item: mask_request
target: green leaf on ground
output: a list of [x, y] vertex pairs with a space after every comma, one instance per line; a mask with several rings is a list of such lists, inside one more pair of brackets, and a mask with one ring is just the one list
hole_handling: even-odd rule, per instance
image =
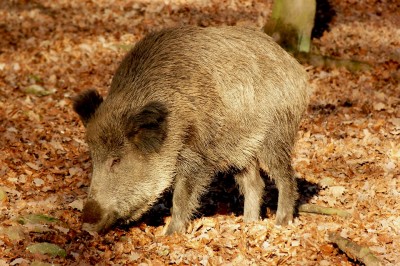
[[26, 93], [38, 96], [46, 96], [54, 93], [53, 91], [47, 90], [43, 87], [39, 85], [35, 84], [34, 84], [22, 90]]
[[30, 214], [28, 215], [19, 217], [17, 221], [21, 224], [29, 224], [27, 223], [34, 224], [44, 224], [53, 223], [59, 221], [59, 220], [53, 217], [48, 216], [43, 214]]
[[58, 246], [57, 245], [45, 242], [41, 243], [32, 244], [26, 248], [29, 252], [36, 254], [43, 254], [52, 256], [56, 257], [55, 256], [65, 257], [66, 255], [66, 251]]

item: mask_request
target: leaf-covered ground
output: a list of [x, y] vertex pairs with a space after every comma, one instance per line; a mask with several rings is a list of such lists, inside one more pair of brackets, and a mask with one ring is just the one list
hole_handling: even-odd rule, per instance
[[91, 235], [81, 230], [81, 208], [88, 189], [91, 164], [84, 138], [84, 129], [71, 107], [71, 97], [80, 91], [89, 88], [97, 88], [105, 95], [118, 63], [129, 48], [148, 32], [170, 26], [188, 24], [205, 26], [218, 25], [242, 25], [260, 27], [265, 23], [271, 11], [272, 1], [258, 0], [166, 0], [162, 1], [140, 0], [105, 0], [89, 1], [67, 0], [7, 0], [0, 3], [0, 265], [44, 265], [50, 263], [65, 265], [119, 264], [144, 265], [183, 264], [206, 265], [351, 265], [356, 264], [329, 242], [328, 233], [334, 232], [370, 249], [385, 265], [400, 265], [400, 28], [399, 2], [395, 0], [331, 1], [336, 14], [322, 38], [313, 40], [313, 51], [325, 55], [370, 62], [372, 70], [352, 73], [347, 70], [306, 66], [315, 92], [301, 128], [293, 162], [298, 176], [302, 201], [349, 211], [352, 215], [346, 218], [301, 213], [289, 227], [274, 227], [276, 191], [271, 182], [268, 186], [263, 220], [250, 224], [243, 224], [240, 205], [242, 201], [231, 179], [221, 176], [204, 199], [200, 217], [195, 218], [185, 235], [163, 236], [164, 218], [167, 223], [171, 197], [167, 194], [144, 220], [129, 226], [117, 226], [105, 235]]

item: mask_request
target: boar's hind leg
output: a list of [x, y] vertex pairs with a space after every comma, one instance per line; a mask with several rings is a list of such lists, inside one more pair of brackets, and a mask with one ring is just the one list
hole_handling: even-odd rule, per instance
[[276, 225], [286, 225], [293, 220], [293, 216], [295, 209], [296, 201], [298, 197], [296, 180], [294, 176], [294, 172], [291, 163], [291, 155], [292, 144], [285, 142], [277, 141], [266, 146], [260, 159], [260, 165], [263, 170], [269, 174], [269, 175], [275, 182], [279, 192], [278, 197], [278, 204], [276, 216]]
[[237, 174], [235, 176], [236, 183], [239, 185], [240, 191], [244, 196], [244, 219], [246, 222], [255, 221], [259, 219], [262, 200], [265, 185], [263, 180], [260, 175], [258, 163], [254, 163]]

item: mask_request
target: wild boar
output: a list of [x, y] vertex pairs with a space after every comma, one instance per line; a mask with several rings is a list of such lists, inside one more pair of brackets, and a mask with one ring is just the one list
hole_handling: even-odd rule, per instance
[[117, 221], [133, 221], [139, 219], [152, 205], [166, 189], [173, 187], [172, 219], [165, 233], [183, 232], [199, 204], [199, 199], [216, 173], [235, 170], [235, 179], [244, 197], [244, 221], [251, 221], [259, 219], [265, 183], [260, 175], [260, 168], [275, 180], [279, 193], [276, 223], [282, 225], [292, 220], [298, 194], [291, 162], [291, 155], [300, 121], [308, 103], [309, 94], [307, 76], [301, 65], [266, 35], [259, 30], [237, 27], [204, 28], [187, 26], [167, 29], [149, 34], [136, 44], [125, 57], [114, 75], [108, 95], [104, 100], [96, 90], [85, 91], [74, 99], [73, 107], [86, 128], [86, 137], [93, 164], [93, 172], [87, 200], [83, 209], [83, 225], [86, 230], [99, 232], [107, 230]]

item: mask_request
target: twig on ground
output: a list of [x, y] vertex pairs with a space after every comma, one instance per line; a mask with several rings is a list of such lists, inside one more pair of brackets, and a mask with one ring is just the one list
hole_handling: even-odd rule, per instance
[[363, 263], [367, 266], [377, 266], [381, 265], [381, 263], [374, 255], [370, 250], [368, 247], [364, 247], [357, 244], [353, 242], [334, 233], [330, 233], [329, 236], [329, 240], [338, 246], [340, 250], [341, 250], [348, 255], [347, 256], [355, 260], [357, 260]]
[[372, 66], [369, 63], [355, 60], [347, 59], [343, 59], [326, 56], [310, 53], [298, 52], [293, 55], [302, 63], [310, 64], [314, 66], [318, 66], [331, 68], [335, 68], [344, 67], [348, 70], [352, 72], [361, 71], [371, 70]]
[[313, 204], [301, 204], [298, 209], [300, 213], [301, 212], [312, 213], [327, 215], [335, 215], [346, 218], [351, 217], [351, 214], [348, 212], [344, 210], [334, 208], [326, 207], [321, 206]]

